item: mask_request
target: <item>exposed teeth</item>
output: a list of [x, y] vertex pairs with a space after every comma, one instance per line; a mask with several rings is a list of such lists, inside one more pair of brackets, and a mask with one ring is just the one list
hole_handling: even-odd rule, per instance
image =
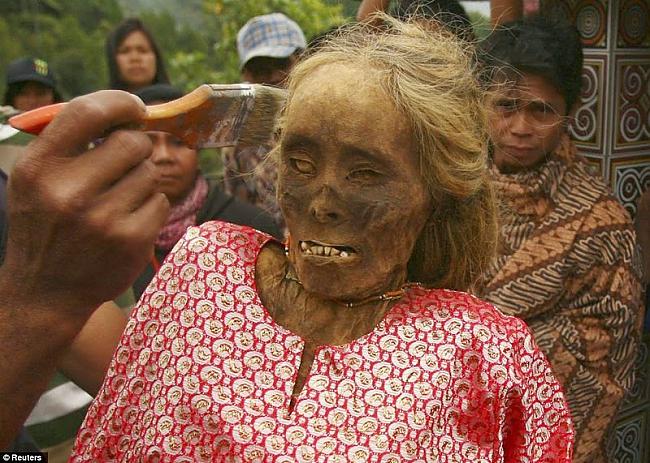
[[308, 255], [315, 255], [325, 257], [335, 256], [344, 257], [349, 257], [350, 253], [346, 251], [341, 251], [335, 247], [316, 244], [311, 244], [310, 242], [302, 241], [300, 243], [300, 248], [302, 252]]

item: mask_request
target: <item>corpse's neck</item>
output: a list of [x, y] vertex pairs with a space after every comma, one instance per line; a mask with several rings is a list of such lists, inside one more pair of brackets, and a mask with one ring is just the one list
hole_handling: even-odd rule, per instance
[[293, 397], [297, 397], [304, 386], [314, 361], [316, 349], [322, 345], [344, 345], [356, 340], [373, 331], [398, 300], [375, 300], [352, 307], [347, 307], [339, 302], [322, 298], [308, 292], [296, 277], [282, 247], [274, 243], [269, 243], [260, 253], [256, 268], [256, 281], [259, 295], [262, 302], [275, 322], [303, 339], [305, 344], [294, 390]]

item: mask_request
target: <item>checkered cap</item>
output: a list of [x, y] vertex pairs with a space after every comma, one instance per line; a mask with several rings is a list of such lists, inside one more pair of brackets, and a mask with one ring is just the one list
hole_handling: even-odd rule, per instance
[[305, 36], [297, 23], [280, 13], [273, 13], [252, 18], [238, 31], [237, 45], [241, 69], [251, 58], [260, 57], [287, 58], [298, 49], [303, 49], [307, 47]]

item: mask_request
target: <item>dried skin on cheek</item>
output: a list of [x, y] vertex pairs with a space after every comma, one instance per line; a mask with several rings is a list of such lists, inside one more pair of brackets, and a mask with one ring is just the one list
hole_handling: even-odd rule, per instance
[[[389, 187], [365, 191], [349, 186], [341, 185], [335, 193], [328, 194], [326, 198], [318, 198], [319, 192], [307, 185], [289, 181], [284, 182], [282, 191], [280, 192], [286, 213], [292, 217], [305, 217], [311, 214], [311, 205], [316, 201], [322, 201], [322, 207], [347, 217], [350, 220], [333, 225], [340, 243], [359, 244], [364, 254], [364, 261], [368, 267], [355, 283], [361, 288], [366, 287], [376, 274], [380, 273], [393, 279], [392, 273], [403, 271], [405, 263], [410, 255], [418, 234], [427, 217], [416, 209], [409, 214], [411, 204], [414, 198], [408, 196], [408, 192]], [[318, 238], [320, 226], [307, 227], [299, 227], [309, 237]]]

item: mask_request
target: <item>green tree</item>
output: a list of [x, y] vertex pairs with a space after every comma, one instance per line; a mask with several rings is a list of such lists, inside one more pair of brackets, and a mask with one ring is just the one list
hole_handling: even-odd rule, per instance
[[[315, 35], [344, 22], [355, 12], [359, 3], [354, 0], [213, 0], [22, 0], [18, 2], [3, 0], [3, 14], [0, 18], [0, 75], [4, 76], [8, 62], [23, 56], [35, 56], [48, 60], [59, 81], [59, 90], [68, 98], [106, 87], [108, 78], [104, 46], [106, 35], [126, 16], [139, 16], [151, 31], [164, 56], [172, 83], [188, 91], [205, 82], [225, 83], [238, 81], [240, 77], [236, 47], [236, 35], [240, 27], [253, 16], [279, 11], [285, 13], [301, 26], [308, 40]], [[0, 79], [0, 91], [4, 94], [4, 79]]]
[[114, 23], [121, 18], [121, 9], [115, 0], [71, 0], [51, 1], [26, 0], [19, 2], [6, 2], [12, 6], [3, 12], [3, 16], [0, 20], [0, 48], [3, 52], [0, 62], [0, 74], [5, 75], [6, 65], [12, 60], [25, 56], [33, 56], [42, 58], [48, 61], [58, 79], [59, 89], [66, 98], [95, 90], [104, 86], [106, 79], [106, 66], [103, 54], [103, 42], [107, 32]]

